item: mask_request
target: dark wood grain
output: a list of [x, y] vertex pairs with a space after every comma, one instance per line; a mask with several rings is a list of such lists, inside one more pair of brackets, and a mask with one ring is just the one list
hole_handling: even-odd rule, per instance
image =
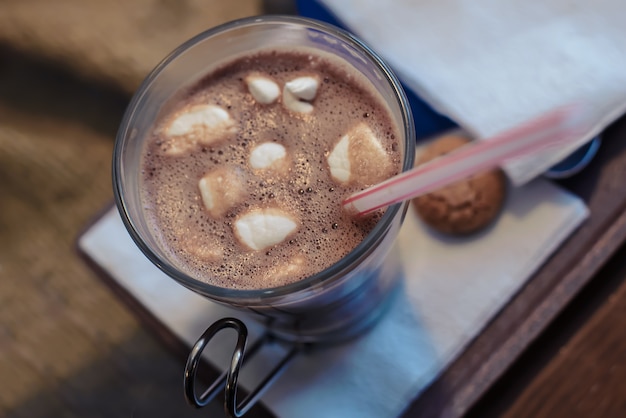
[[626, 245], [623, 245], [610, 261], [576, 297], [506, 373], [469, 412], [468, 418], [511, 417], [529, 417], [542, 416], [575, 418], [580, 417], [621, 417], [626, 416], [626, 322]]
[[590, 210], [590, 217], [543, 266], [538, 272], [442, 375], [407, 409], [405, 416], [418, 417], [431, 417], [440, 416], [453, 417], [463, 415], [507, 369], [605, 263], [626, 239], [626, 181], [626, 118], [622, 118], [605, 131], [603, 145], [597, 157], [584, 172], [561, 184], [584, 199]]
[[[594, 280], [620, 279], [620, 287], [609, 295], [602, 304], [550, 361], [507, 410], [501, 415], [505, 417], [531, 417], [542, 418], [565, 417], [573, 418], [594, 417], [624, 417], [626, 413], [626, 328], [626, 264], [621, 257], [621, 269], [611, 278], [600, 275]], [[564, 320], [571, 319], [565, 316]]]

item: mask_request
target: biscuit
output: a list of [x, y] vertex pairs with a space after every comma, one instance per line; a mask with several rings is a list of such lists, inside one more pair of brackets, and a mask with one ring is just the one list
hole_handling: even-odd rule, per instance
[[[499, 214], [503, 206], [506, 193], [506, 179], [501, 170], [497, 169], [462, 180], [430, 193], [413, 199], [414, 207], [417, 213], [424, 222], [435, 230], [452, 235], [465, 235], [476, 232], [490, 224]], [[469, 143], [469, 139], [459, 135], [448, 135], [438, 139], [424, 149], [422, 154], [418, 157], [417, 165], [425, 163], [435, 158], [448, 153]]]

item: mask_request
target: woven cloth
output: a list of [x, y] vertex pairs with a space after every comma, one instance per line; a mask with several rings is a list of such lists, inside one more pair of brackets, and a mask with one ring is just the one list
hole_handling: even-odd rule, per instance
[[150, 69], [177, 44], [204, 29], [227, 20], [261, 12], [260, 1], [179, 0], [85, 1], [81, 0], [0, 0], [0, 417], [29, 417], [204, 416], [211, 411], [196, 412], [183, 403], [181, 384], [181, 364], [152, 337], [76, 253], [74, 241], [90, 220], [112, 200], [110, 164], [115, 133], [130, 94]]

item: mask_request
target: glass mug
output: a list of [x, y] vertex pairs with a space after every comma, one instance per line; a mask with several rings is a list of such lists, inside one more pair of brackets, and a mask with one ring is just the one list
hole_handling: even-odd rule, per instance
[[[329, 53], [345, 61], [367, 78], [386, 103], [401, 136], [399, 143], [403, 171], [412, 168], [415, 150], [415, 132], [409, 105], [400, 83], [385, 63], [368, 47], [349, 33], [327, 24], [310, 19], [288, 16], [266, 16], [241, 19], [207, 30], [178, 47], [151, 72], [135, 94], [125, 113], [116, 140], [113, 159], [113, 182], [116, 203], [125, 225], [134, 241], [148, 259], [169, 276], [184, 286], [216, 302], [249, 312], [265, 325], [267, 336], [247, 351], [249, 357], [268, 339], [277, 339], [292, 346], [292, 350], [251, 395], [238, 406], [236, 399], [238, 374], [243, 360], [247, 336], [246, 326], [236, 318], [225, 318], [210, 326], [193, 348], [185, 372], [185, 394], [189, 402], [198, 407], [206, 405], [220, 390], [225, 389], [225, 410], [230, 416], [241, 416], [254, 404], [263, 391], [304, 345], [337, 343], [359, 335], [375, 324], [391, 302], [394, 291], [399, 288], [401, 273], [400, 264], [391, 249], [402, 223], [407, 207], [407, 202], [390, 206], [368, 236], [346, 256], [325, 270], [295, 283], [270, 289], [240, 290], [212, 286], [187, 274], [168, 253], [151, 231], [143, 212], [140, 194], [141, 155], [145, 139], [165, 103], [177, 92], [194, 84], [220, 64], [246, 53], [270, 47], [304, 47]], [[230, 367], [203, 395], [197, 396], [195, 389], [195, 376], [202, 351], [208, 342], [216, 333], [225, 328], [234, 328], [240, 334]]]

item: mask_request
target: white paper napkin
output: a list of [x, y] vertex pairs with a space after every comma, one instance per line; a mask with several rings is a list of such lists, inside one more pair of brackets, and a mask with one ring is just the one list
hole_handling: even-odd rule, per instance
[[601, 132], [606, 126], [626, 111], [626, 33], [626, 3], [622, 0], [548, 0], [542, 1], [502, 0], [319, 0], [347, 27], [368, 43], [388, 61], [405, 84], [436, 109], [479, 138], [488, 137], [512, 127], [555, 107], [577, 101], [589, 106], [591, 127], [573, 146], [557, 151], [515, 160], [505, 165], [505, 170], [514, 184], [522, 184], [537, 176], [569, 154], [577, 147]]
[[[587, 217], [587, 209], [580, 199], [543, 180], [539, 180], [510, 192], [503, 215], [488, 231], [470, 238], [460, 239], [445, 238], [428, 232], [410, 209], [397, 242], [405, 272], [404, 291], [385, 318], [368, 334], [353, 342], [298, 358], [263, 398], [264, 403], [279, 417], [351, 417], [368, 418], [397, 416], [444, 369], [562, 242]], [[96, 262], [180, 338], [191, 346], [208, 325], [221, 317], [234, 315], [253, 325], [244, 315], [209, 301], [184, 288], [163, 274], [146, 259], [130, 239], [116, 210], [112, 209], [81, 237], [79, 245]], [[230, 345], [214, 349], [210, 356], [220, 365], [225, 365], [232, 349]], [[277, 349], [261, 352], [265, 358], [250, 364], [271, 362], [281, 351]], [[243, 376], [244, 384], [258, 377], [254, 369]], [[258, 333], [259, 327], [253, 326], [253, 333]]]

